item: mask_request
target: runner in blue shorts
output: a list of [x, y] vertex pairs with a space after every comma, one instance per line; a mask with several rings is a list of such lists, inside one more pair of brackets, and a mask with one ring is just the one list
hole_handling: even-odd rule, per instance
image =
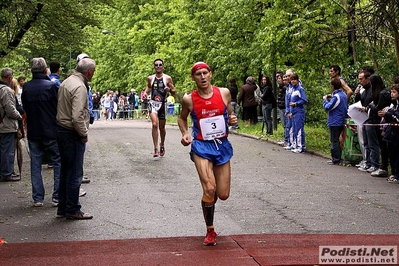
[[[183, 97], [181, 113], [178, 122], [182, 135], [181, 143], [185, 146], [191, 145], [191, 149], [190, 156], [196, 167], [201, 183], [203, 191], [202, 200], [202, 208], [207, 229], [207, 233], [203, 243], [205, 245], [216, 245], [216, 234], [213, 223], [216, 199], [226, 200], [229, 196], [231, 179], [231, 171], [230, 160], [233, 154], [233, 149], [228, 139], [228, 125], [237, 125], [237, 119], [232, 111], [230, 91], [226, 88], [220, 88], [211, 85], [210, 80], [213, 75], [207, 63], [199, 62], [192, 67], [191, 74], [192, 80], [196, 82], [197, 88], [191, 94], [187, 94]], [[191, 141], [191, 136], [188, 130], [188, 123], [187, 118], [190, 113], [193, 124], [193, 141]]]

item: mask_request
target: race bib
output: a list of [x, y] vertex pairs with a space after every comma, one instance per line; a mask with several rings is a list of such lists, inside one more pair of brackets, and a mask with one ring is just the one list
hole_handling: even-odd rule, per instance
[[201, 132], [204, 140], [211, 140], [224, 137], [226, 134], [226, 126], [225, 121], [223, 115], [219, 115], [214, 117], [204, 118], [199, 121], [200, 123]]
[[158, 112], [162, 106], [162, 102], [158, 102], [153, 100], [150, 100], [150, 103], [152, 111]]

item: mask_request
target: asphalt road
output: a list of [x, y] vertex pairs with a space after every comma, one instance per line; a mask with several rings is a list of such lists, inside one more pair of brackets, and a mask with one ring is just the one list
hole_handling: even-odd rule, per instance
[[[85, 175], [91, 179], [91, 183], [81, 185], [87, 192], [87, 196], [81, 198], [82, 210], [95, 216], [92, 220], [72, 221], [55, 218], [56, 210], [51, 204], [52, 170], [42, 167], [47, 193], [43, 207], [32, 207], [29, 165], [29, 157], [25, 154], [22, 181], [13, 183], [0, 183], [0, 237], [9, 243], [28, 242], [147, 238], [183, 236], [204, 236], [205, 228], [200, 204], [202, 192], [195, 168], [189, 157], [189, 147], [183, 147], [180, 143], [181, 135], [177, 126], [167, 126], [166, 153], [165, 158], [153, 159], [152, 154], [151, 123], [146, 120], [109, 121], [96, 121], [90, 129], [85, 161]], [[399, 228], [398, 199], [399, 185], [389, 183], [383, 178], [375, 178], [352, 167], [326, 165], [327, 159], [310, 153], [296, 154], [284, 150], [276, 143], [232, 133], [229, 137], [233, 147], [231, 196], [228, 200], [216, 202], [215, 227], [219, 235], [272, 233], [277, 234], [341, 233], [356, 234], [396, 234]]]

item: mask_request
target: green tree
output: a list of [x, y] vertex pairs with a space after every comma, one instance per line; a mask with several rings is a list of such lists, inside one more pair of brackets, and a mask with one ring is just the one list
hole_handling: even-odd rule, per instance
[[22, 72], [27, 72], [30, 58], [40, 56], [44, 56], [47, 60], [56, 59], [64, 62], [64, 68], [68, 68], [69, 63], [70, 53], [72, 51], [74, 59], [85, 44], [84, 27], [88, 25], [99, 25], [95, 11], [104, 6], [108, 6], [112, 4], [112, 0], [89, 0], [85, 1], [67, 0], [60, 1], [56, 0], [49, 0], [45, 2], [34, 0], [8, 0], [1, 3], [0, 8], [0, 62], [4, 65], [8, 65]]

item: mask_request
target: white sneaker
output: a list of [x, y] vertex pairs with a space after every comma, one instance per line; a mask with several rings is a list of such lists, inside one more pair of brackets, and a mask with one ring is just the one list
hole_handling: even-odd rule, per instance
[[304, 151], [302, 149], [298, 148], [296, 149], [292, 149], [291, 151], [295, 153], [303, 153]]
[[36, 207], [43, 207], [43, 202], [34, 202], [33, 206]]
[[290, 145], [287, 146], [283, 148], [286, 150], [291, 150], [294, 148]]
[[362, 160], [362, 161], [355, 165], [355, 166], [359, 168], [360, 167], [365, 166], [363, 165], [367, 162], [364, 160]]
[[86, 195], [86, 191], [85, 191], [81, 188], [80, 187], [79, 193], [79, 197], [82, 197]]
[[388, 175], [387, 171], [382, 169], [379, 169], [371, 173], [371, 176], [376, 177], [387, 177]]
[[368, 171], [366, 172], [370, 173], [374, 172], [378, 170], [376, 167], [372, 166], [366, 170]]
[[367, 172], [367, 170], [371, 167], [367, 167], [367, 165], [363, 164], [365, 165], [360, 166], [358, 169], [358, 170], [363, 172]]
[[276, 144], [283, 145], [285, 144], [285, 141], [280, 141]]

